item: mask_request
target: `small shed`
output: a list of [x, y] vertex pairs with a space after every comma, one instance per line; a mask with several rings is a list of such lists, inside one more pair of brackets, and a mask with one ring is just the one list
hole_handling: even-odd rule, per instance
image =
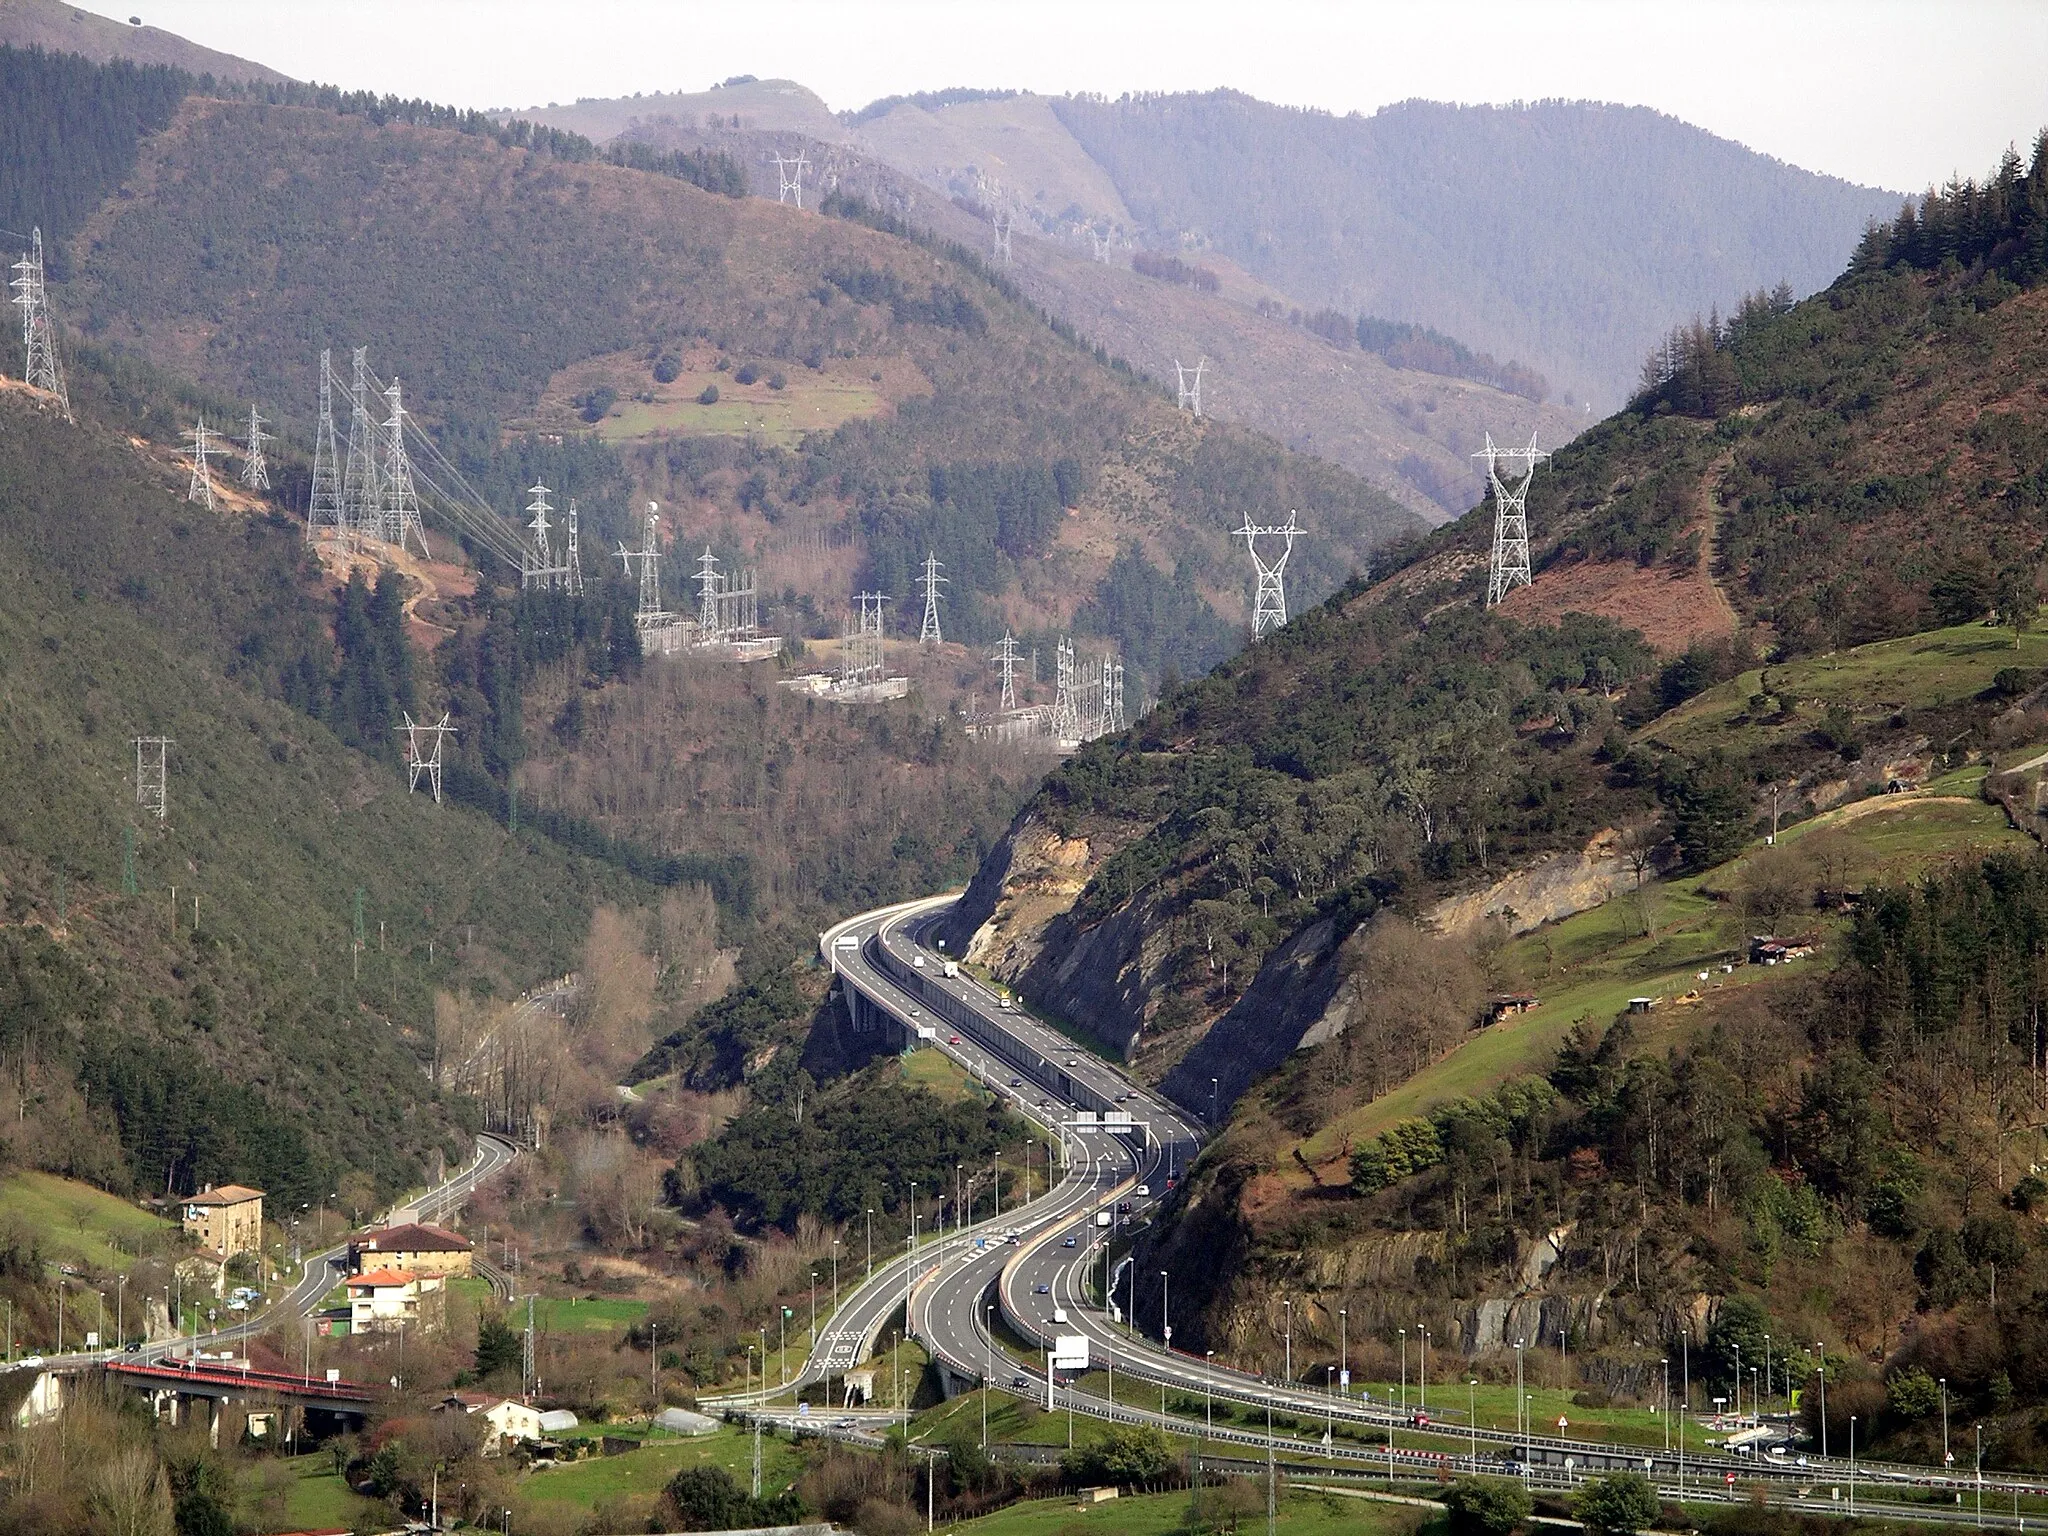
[[558, 1434], [578, 1427], [579, 1421], [575, 1413], [566, 1409], [557, 1409], [543, 1412], [540, 1417], [540, 1426], [543, 1433], [551, 1435]]

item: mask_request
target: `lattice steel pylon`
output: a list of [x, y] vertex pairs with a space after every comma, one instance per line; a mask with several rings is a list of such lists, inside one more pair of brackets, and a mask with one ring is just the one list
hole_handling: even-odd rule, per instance
[[1109, 264], [1109, 255], [1113, 240], [1110, 235], [1100, 234], [1090, 225], [1088, 231], [1095, 261], [1102, 264]]
[[[457, 733], [450, 723], [450, 715], [446, 711], [438, 724], [424, 724], [415, 722], [407, 711], [403, 713], [403, 729], [407, 736], [407, 764], [409, 772], [409, 793], [416, 793], [422, 774], [427, 777], [435, 804], [442, 802], [443, 744], [445, 737]], [[432, 736], [433, 744], [430, 754], [421, 750], [421, 738]]]
[[9, 285], [14, 291], [13, 303], [21, 309], [25, 355], [24, 380], [32, 387], [53, 395], [67, 421], [73, 420], [66, 381], [56, 347], [54, 326], [49, 309], [45, 284], [43, 244], [40, 226], [34, 226], [31, 235], [32, 248], [12, 267], [16, 275]]
[[530, 498], [527, 510], [533, 515], [527, 526], [533, 532], [533, 547], [522, 567], [522, 589], [553, 586], [556, 574], [549, 538], [551, 525], [548, 520], [550, 488], [538, 481], [527, 490]]
[[802, 177], [808, 163], [801, 148], [793, 158], [787, 158], [778, 151], [773, 156], [778, 172], [779, 180], [778, 204], [793, 201], [799, 210], [803, 208]]
[[194, 429], [188, 429], [183, 434], [191, 454], [191, 472], [188, 484], [188, 502], [202, 504], [210, 510], [216, 506], [210, 467], [210, 456], [217, 451], [215, 435], [200, 416]]
[[269, 490], [270, 486], [264, 444], [275, 440], [274, 435], [263, 431], [265, 420], [258, 412], [256, 405], [252, 402], [250, 409], [247, 438], [243, 454], [243, 467], [239, 478], [242, 484], [252, 489]]
[[1206, 357], [1202, 356], [1193, 370], [1188, 370], [1176, 357], [1175, 362], [1178, 384], [1178, 407], [1197, 418], [1202, 417], [1202, 375], [1206, 365]]
[[1023, 658], [1012, 635], [1007, 633], [989, 660], [998, 668], [1001, 685], [999, 710], [1006, 713], [1017, 709], [1016, 680], [1018, 665]]
[[166, 736], [139, 736], [133, 740], [136, 751], [135, 799], [137, 804], [161, 823], [167, 819], [167, 749], [175, 740]]
[[566, 593], [574, 598], [584, 595], [584, 582], [580, 562], [580, 518], [576, 499], [572, 497], [568, 503], [563, 585]]
[[699, 609], [698, 636], [700, 643], [714, 643], [723, 638], [718, 598], [723, 587], [716, 568], [719, 562], [707, 543], [698, 560]]
[[658, 531], [659, 515], [657, 502], [649, 501], [647, 505], [643, 548], [637, 552], [629, 551], [621, 541], [616, 552], [621, 561], [625, 577], [632, 578], [636, 562], [639, 568], [639, 596], [635, 624], [643, 630], [668, 623], [672, 616], [662, 609], [660, 592]]
[[325, 532], [339, 542], [345, 535], [342, 495], [333, 413], [331, 350], [322, 350], [320, 357], [320, 367], [315, 452], [306, 530], [307, 543], [315, 542]]
[[1014, 215], [999, 211], [992, 215], [993, 229], [993, 257], [1005, 265], [1011, 264], [1013, 259], [1011, 238], [1014, 226]]
[[384, 424], [387, 435], [381, 478], [382, 522], [386, 537], [403, 551], [408, 539], [416, 542], [422, 559], [431, 559], [431, 553], [424, 535], [419, 502], [404, 434], [405, 417], [399, 381], [395, 375], [385, 392], [391, 415]]
[[341, 497], [341, 518], [347, 541], [385, 537], [382, 525], [382, 504], [377, 471], [377, 438], [367, 400], [367, 348], [354, 348], [350, 391], [351, 415]]
[[883, 643], [885, 620], [885, 606], [891, 599], [887, 594], [876, 592], [862, 592], [854, 594], [858, 612], [854, 625], [845, 638], [841, 681], [850, 685], [879, 683], [887, 678]]
[[921, 646], [935, 646], [942, 643], [937, 587], [947, 583], [947, 579], [938, 574], [943, 565], [936, 560], [935, 552], [929, 552], [918, 583], [924, 590], [924, 607], [919, 640]]
[[1122, 731], [1126, 725], [1123, 702], [1123, 665], [1111, 655], [1105, 655], [1100, 662], [1100, 675], [1097, 693], [1098, 708], [1093, 735], [1105, 735]]
[[1053, 737], [1062, 741], [1077, 739], [1079, 735], [1080, 713], [1076, 689], [1076, 674], [1073, 644], [1070, 638], [1064, 636], [1058, 641], [1055, 700], [1051, 720]]
[[[1254, 642], [1287, 623], [1284, 574], [1295, 540], [1306, 532], [1297, 526], [1294, 512], [1290, 511], [1287, 524], [1278, 526], [1254, 525], [1247, 514], [1243, 525], [1231, 535], [1244, 538], [1256, 571], [1256, 582], [1253, 617], [1253, 638]], [[1258, 540], [1262, 537], [1276, 537], [1282, 540], [1282, 550], [1277, 560], [1269, 560], [1259, 551]]]
[[[1538, 449], [1534, 433], [1526, 450], [1499, 450], [1487, 433], [1484, 448], [1472, 456], [1485, 460], [1490, 489], [1497, 509], [1486, 606], [1490, 608], [1500, 603], [1513, 588], [1532, 584], [1526, 505], [1526, 498], [1538, 462], [1549, 455]], [[1520, 474], [1510, 470], [1511, 485], [1499, 472], [1502, 462], [1520, 462]]]

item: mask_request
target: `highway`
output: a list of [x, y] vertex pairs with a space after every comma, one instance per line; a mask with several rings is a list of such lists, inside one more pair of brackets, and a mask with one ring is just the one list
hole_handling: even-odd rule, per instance
[[[1007, 1331], [1049, 1351], [1057, 1334], [1086, 1337], [1091, 1368], [1166, 1386], [1179, 1396], [1270, 1408], [1301, 1421], [1371, 1431], [1377, 1447], [1334, 1435], [1312, 1453], [1386, 1478], [1525, 1466], [1532, 1481], [1564, 1485], [1595, 1471], [1641, 1470], [1674, 1495], [1712, 1499], [1734, 1484], [1768, 1484], [1795, 1507], [1843, 1513], [1852, 1485], [1858, 1511], [1952, 1520], [1964, 1512], [1946, 1505], [1893, 1505], [1884, 1495], [1911, 1487], [1963, 1494], [1974, 1516], [1974, 1480], [1912, 1465], [1858, 1463], [1852, 1471], [1845, 1458], [1785, 1458], [1668, 1451], [1438, 1422], [1422, 1432], [1390, 1406], [1266, 1378], [1182, 1353], [1129, 1329], [1130, 1288], [1141, 1282], [1129, 1266], [1118, 1274], [1115, 1315], [1099, 1306], [1104, 1240], [1133, 1219], [1144, 1220], [1200, 1148], [1205, 1128], [1190, 1115], [964, 973], [951, 975], [930, 931], [955, 897], [948, 895], [887, 907], [846, 920], [820, 936], [821, 953], [861, 1009], [886, 1015], [912, 1040], [942, 1051], [1003, 1097], [1066, 1153], [1065, 1177], [1038, 1200], [940, 1243], [921, 1241], [913, 1264], [898, 1256], [848, 1296], [803, 1367], [787, 1384], [705, 1400], [707, 1404], [761, 1408], [866, 1359], [881, 1328], [906, 1301], [910, 1334], [956, 1374], [1093, 1417], [1155, 1424], [1189, 1434], [1195, 1422], [1080, 1392], [997, 1343], [991, 1323], [997, 1310]], [[1216, 1441], [1299, 1457], [1310, 1445], [1299, 1438], [1234, 1424], [1216, 1431]], [[1987, 1506], [2019, 1494], [2048, 1495], [2048, 1482], [1986, 1476]], [[1095, 1223], [1105, 1209], [1117, 1224], [1106, 1230]]]

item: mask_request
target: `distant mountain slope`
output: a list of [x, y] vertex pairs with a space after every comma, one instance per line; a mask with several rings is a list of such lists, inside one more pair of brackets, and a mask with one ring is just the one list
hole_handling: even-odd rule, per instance
[[1582, 398], [1610, 407], [1630, 391], [1645, 345], [1671, 323], [1782, 280], [1805, 294], [1833, 277], [1869, 220], [1896, 213], [1898, 196], [1802, 171], [1649, 109], [1552, 101], [1517, 107], [1460, 107], [1413, 101], [1361, 118], [1287, 109], [1222, 90], [1204, 95], [1054, 99], [1053, 109], [1094, 160], [1104, 166], [1151, 241], [1213, 248], [1307, 304], [1325, 304], [1433, 325], [1495, 354], [1524, 359]]
[[79, 54], [100, 63], [119, 58], [146, 65], [169, 65], [197, 75], [209, 74], [221, 81], [283, 81], [288, 77], [266, 66], [196, 44], [154, 26], [125, 24], [57, 0], [0, 0], [0, 44]]
[[[1135, 545], [1178, 604], [1164, 627], [1199, 637], [1200, 666], [1218, 660], [1245, 610], [1248, 578], [1227, 536], [1246, 508], [1315, 507], [1318, 538], [1296, 558], [1299, 590], [1309, 599], [1342, 583], [1377, 543], [1415, 520], [1358, 478], [1220, 421], [1194, 425], [1152, 390], [1052, 329], [1015, 290], [973, 261], [840, 218], [709, 193], [670, 177], [506, 147], [489, 138], [304, 108], [193, 99], [145, 148], [128, 196], [110, 200], [82, 233], [80, 272], [61, 297], [87, 328], [265, 406], [305, 434], [317, 348], [366, 344], [425, 419], [491, 435], [512, 419], [552, 432], [589, 430], [569, 400], [608, 390], [605, 425], [682, 537], [759, 555], [770, 591], [785, 591], [776, 550], [839, 548], [838, 562], [807, 561], [800, 590], [831, 614], [857, 582], [876, 582], [908, 608], [910, 569], [932, 547], [947, 564], [958, 634], [973, 641], [1067, 625], [1085, 604], [1097, 615], [1116, 556]], [[817, 389], [857, 419], [771, 446], [685, 398], [655, 397], [652, 369], [669, 354], [741, 400], [740, 362], [763, 398]], [[594, 508], [600, 531], [626, 532], [626, 507]]]
[[[1587, 418], [1560, 402], [1545, 404], [1474, 379], [1402, 365], [1353, 345], [1347, 316], [1335, 337], [1309, 328], [1276, 290], [1226, 261], [1213, 262], [1217, 289], [1141, 275], [1121, 242], [1109, 262], [1097, 262], [1075, 222], [1032, 205], [1012, 232], [1012, 261], [1000, 269], [1030, 299], [1118, 357], [1171, 385], [1177, 358], [1191, 366], [1206, 356], [1203, 408], [1212, 417], [1237, 422], [1360, 474], [1433, 523], [1467, 509], [1482, 489], [1469, 457], [1489, 429], [1503, 438], [1537, 431], [1548, 444], [1566, 440]], [[686, 111], [634, 117], [622, 131], [622, 141], [667, 149], [732, 155], [746, 170], [755, 195], [774, 199], [780, 190], [773, 155], [805, 152], [807, 199], [864, 200], [907, 223], [977, 251], [991, 248], [987, 211], [971, 197], [978, 184], [933, 158], [924, 181], [878, 155], [874, 146], [813, 137], [799, 128], [731, 127], [715, 114]], [[1036, 129], [1049, 122], [1071, 161], [1091, 167], [1038, 97], [970, 104], [1009, 111]], [[899, 106], [860, 129], [894, 126], [909, 111], [936, 122], [922, 107]], [[543, 110], [535, 115], [554, 123], [610, 120], [583, 116]], [[1016, 190], [1000, 173], [982, 191], [993, 197]]]

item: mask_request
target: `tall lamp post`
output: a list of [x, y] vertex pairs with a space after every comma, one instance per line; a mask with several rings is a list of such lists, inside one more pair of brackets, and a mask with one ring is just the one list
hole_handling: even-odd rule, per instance
[[1348, 1401], [1349, 1391], [1348, 1348], [1348, 1308], [1340, 1308], [1340, 1360], [1339, 1383], [1340, 1389]]
[[1815, 1346], [1816, 1354], [1816, 1373], [1819, 1379], [1821, 1436], [1822, 1440], [1821, 1453], [1824, 1461], [1828, 1456], [1828, 1422], [1825, 1397], [1825, 1367], [1824, 1344], [1817, 1342]]

